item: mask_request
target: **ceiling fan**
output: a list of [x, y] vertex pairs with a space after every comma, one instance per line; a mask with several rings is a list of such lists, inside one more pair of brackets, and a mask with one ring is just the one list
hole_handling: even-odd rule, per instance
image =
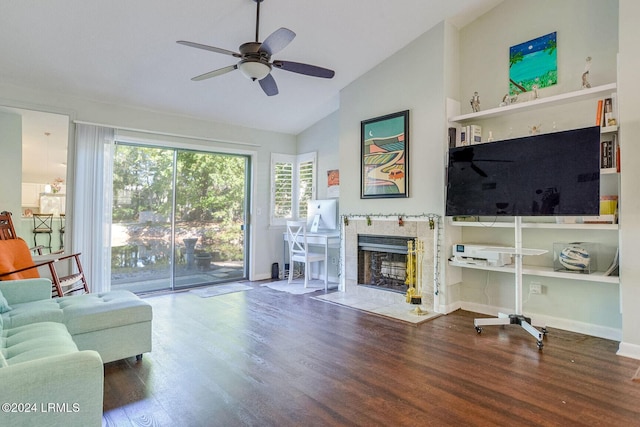
[[238, 69], [247, 77], [254, 81], [258, 80], [261, 87], [268, 96], [278, 95], [278, 87], [271, 73], [274, 67], [287, 71], [315, 77], [328, 78], [333, 78], [335, 74], [334, 70], [297, 62], [277, 60], [271, 61], [271, 56], [283, 49], [295, 38], [296, 34], [292, 31], [283, 27], [275, 31], [260, 44], [259, 40], [260, 3], [265, 0], [254, 0], [257, 6], [255, 41], [242, 44], [239, 48], [239, 53], [225, 49], [183, 40], [177, 41], [177, 43], [187, 46], [233, 56], [241, 59], [238, 63], [233, 65], [214, 70], [192, 78], [193, 81], [199, 81], [225, 74], [234, 70]]

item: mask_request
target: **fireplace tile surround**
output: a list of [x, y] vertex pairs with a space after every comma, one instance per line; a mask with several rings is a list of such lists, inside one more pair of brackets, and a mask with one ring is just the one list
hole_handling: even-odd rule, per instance
[[340, 288], [345, 294], [343, 298], [357, 297], [363, 305], [398, 304], [405, 304], [408, 312], [413, 306], [407, 304], [404, 294], [381, 289], [358, 285], [358, 235], [416, 237], [424, 243], [422, 286], [422, 303], [421, 308], [433, 313], [434, 309], [434, 271], [436, 260], [436, 255], [434, 251], [434, 243], [437, 238], [437, 222], [434, 230], [430, 229], [429, 218], [404, 219], [402, 227], [399, 223], [398, 217], [379, 217], [367, 219], [364, 215], [362, 218], [348, 218], [348, 226], [343, 223], [342, 248], [344, 262], [342, 268], [342, 278]]

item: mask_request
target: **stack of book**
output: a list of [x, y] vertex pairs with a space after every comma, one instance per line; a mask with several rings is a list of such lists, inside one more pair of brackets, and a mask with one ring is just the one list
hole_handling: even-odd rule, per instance
[[615, 134], [613, 134], [609, 139], [601, 141], [601, 158], [600, 165], [601, 169], [617, 168], [618, 147], [617, 146]]
[[596, 115], [596, 125], [603, 127], [617, 126], [617, 102], [616, 95], [614, 92], [610, 97], [598, 100]]
[[469, 126], [451, 127], [449, 129], [449, 148], [459, 147], [472, 145], [482, 143], [482, 127], [478, 125], [467, 125]]
[[617, 129], [617, 98], [615, 93], [612, 93], [610, 97], [598, 100], [595, 120], [595, 124], [607, 132], [607, 137], [601, 141], [601, 169], [612, 169], [619, 173], [620, 169], [620, 152], [618, 144], [616, 131]]

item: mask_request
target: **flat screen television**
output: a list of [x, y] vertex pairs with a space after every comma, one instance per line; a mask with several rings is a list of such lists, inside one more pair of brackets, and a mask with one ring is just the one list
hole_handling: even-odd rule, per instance
[[[337, 228], [337, 218], [338, 214], [337, 203], [337, 199], [318, 199], [316, 200], [311, 200], [307, 202], [307, 230], [314, 232], [318, 231], [320, 232], [335, 231]], [[318, 217], [317, 230], [313, 229], [313, 225], [317, 215]]]
[[449, 149], [447, 175], [446, 216], [542, 216], [599, 215], [600, 195], [600, 127], [591, 127], [455, 148]]

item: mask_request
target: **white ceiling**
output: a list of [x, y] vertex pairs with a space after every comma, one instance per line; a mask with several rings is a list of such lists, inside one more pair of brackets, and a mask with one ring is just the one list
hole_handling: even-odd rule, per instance
[[267, 97], [257, 83], [247, 79], [238, 71], [200, 82], [190, 81], [191, 77], [235, 63], [237, 58], [175, 44], [177, 40], [188, 40], [237, 51], [239, 45], [255, 38], [256, 3], [252, 0], [191, 0], [184, 2], [161, 0], [57, 1], [22, 0], [0, 2], [0, 79], [6, 83], [91, 99], [255, 128], [296, 134], [337, 109], [341, 89], [445, 18], [461, 26], [493, 7], [502, 0], [265, 0], [261, 4], [260, 41], [281, 26], [297, 32], [297, 37], [273, 58], [313, 64], [335, 70], [336, 76], [331, 80], [309, 77], [276, 69], [272, 72], [280, 90], [279, 96]]

